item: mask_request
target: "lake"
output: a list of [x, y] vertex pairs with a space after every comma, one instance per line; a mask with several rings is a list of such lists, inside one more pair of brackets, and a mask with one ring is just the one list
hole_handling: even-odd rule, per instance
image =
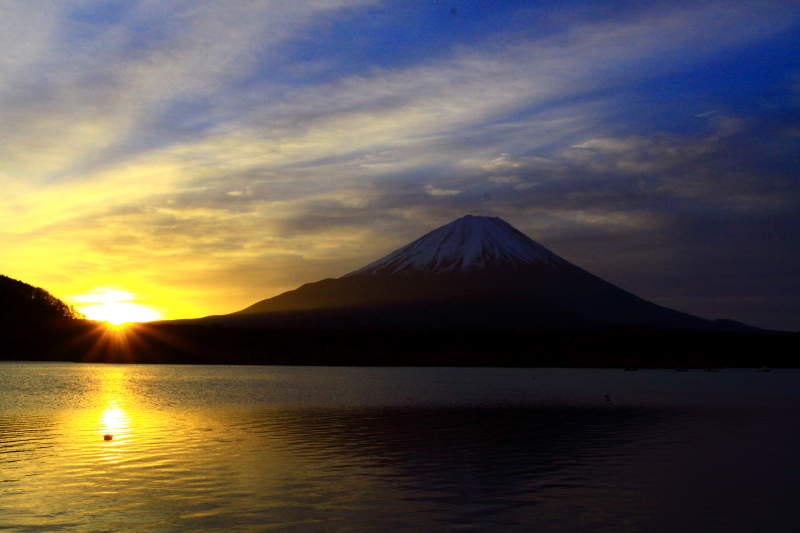
[[800, 370], [725, 369], [718, 372], [653, 370], [557, 369], [277, 367], [1, 363], [0, 368], [0, 530], [27, 532], [345, 531], [796, 532], [800, 524]]

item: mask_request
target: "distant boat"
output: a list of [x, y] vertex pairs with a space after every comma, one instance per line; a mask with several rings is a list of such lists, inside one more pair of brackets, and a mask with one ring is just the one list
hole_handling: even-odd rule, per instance
[[771, 371], [765, 366], [763, 366], [762, 369], [759, 370], [759, 372], [767, 372]]
[[629, 368], [625, 368], [624, 371], [636, 371], [639, 369], [630, 367]]
[[718, 369], [710, 368], [708, 368], [703, 371], [707, 372], [718, 372]]
[[687, 372], [688, 370], [689, 369], [685, 369], [679, 366], [675, 369], [675, 371], [680, 372]]

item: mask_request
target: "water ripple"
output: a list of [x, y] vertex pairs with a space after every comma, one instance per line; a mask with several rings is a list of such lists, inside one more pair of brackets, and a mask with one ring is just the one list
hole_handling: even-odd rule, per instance
[[793, 451], [800, 436], [797, 373], [764, 375], [727, 370], [718, 374], [524, 369], [355, 369], [174, 367], [169, 366], [59, 365], [5, 365], [0, 380], [0, 528], [16, 531], [372, 531], [791, 531], [800, 518], [793, 503], [800, 494], [800, 462]]

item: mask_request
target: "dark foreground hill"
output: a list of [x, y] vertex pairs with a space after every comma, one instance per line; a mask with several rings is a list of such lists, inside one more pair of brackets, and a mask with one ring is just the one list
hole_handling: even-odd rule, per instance
[[82, 318], [82, 315], [73, 308], [45, 290], [0, 274], [0, 323], [33, 323], [56, 319], [65, 319]]
[[0, 274], [0, 359], [11, 359], [44, 357], [51, 351], [55, 344], [54, 338], [63, 326], [77, 323], [84, 317], [72, 307], [43, 289]]

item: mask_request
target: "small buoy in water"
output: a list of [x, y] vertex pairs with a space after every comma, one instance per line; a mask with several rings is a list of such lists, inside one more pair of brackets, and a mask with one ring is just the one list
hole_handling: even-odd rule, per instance
[[104, 436], [104, 440], [108, 441], [113, 439], [113, 435], [111, 434], [105, 434]]
[[604, 397], [605, 401], [610, 402], [611, 400], [610, 396], [609, 394], [605, 394]]

